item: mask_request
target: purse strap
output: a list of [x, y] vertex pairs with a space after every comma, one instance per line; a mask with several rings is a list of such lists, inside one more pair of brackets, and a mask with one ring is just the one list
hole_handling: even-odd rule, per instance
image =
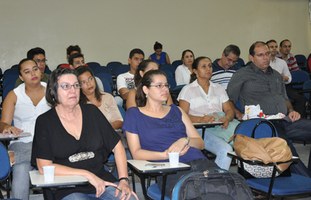
[[276, 134], [276, 130], [274, 126], [270, 121], [266, 120], [260, 120], [254, 127], [252, 131], [251, 137], [254, 138], [255, 138], [255, 132], [257, 128], [261, 125], [265, 124], [269, 126], [270, 127], [272, 132], [272, 136], [270, 137], [274, 137], [278, 136]]

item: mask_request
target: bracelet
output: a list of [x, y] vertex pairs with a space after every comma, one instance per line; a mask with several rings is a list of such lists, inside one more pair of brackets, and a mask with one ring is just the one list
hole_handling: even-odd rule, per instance
[[120, 179], [119, 177], [119, 182], [122, 180], [126, 180], [128, 184], [130, 181], [128, 177], [121, 177]]

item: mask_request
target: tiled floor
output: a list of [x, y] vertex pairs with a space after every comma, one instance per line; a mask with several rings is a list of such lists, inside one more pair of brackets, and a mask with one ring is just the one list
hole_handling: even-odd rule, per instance
[[[297, 150], [299, 154], [302, 161], [306, 164], [307, 164], [309, 156], [309, 152], [311, 147], [311, 145], [305, 145], [305, 146], [301, 144], [295, 144]], [[137, 181], [135, 185], [136, 185], [136, 191], [139, 198], [140, 199], [144, 199], [143, 197], [140, 183], [138, 182], [138, 178], [134, 179]], [[43, 200], [43, 199], [42, 195], [31, 195], [30, 200]], [[285, 198], [288, 200], [311, 200], [311, 197], [307, 197], [305, 198]], [[233, 167], [229, 170], [236, 172], [236, 167]]]

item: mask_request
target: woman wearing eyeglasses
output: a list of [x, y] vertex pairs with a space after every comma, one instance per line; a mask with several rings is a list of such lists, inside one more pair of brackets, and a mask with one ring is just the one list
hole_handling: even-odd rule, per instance
[[[123, 125], [123, 129], [126, 133], [128, 144], [131, 152], [134, 159], [154, 161], [168, 161], [168, 152], [179, 152], [181, 162], [192, 164], [193, 170], [207, 169], [212, 166], [215, 167], [214, 163], [207, 160], [201, 151], [204, 147], [204, 143], [185, 112], [175, 105], [163, 105], [163, 101], [168, 100], [169, 90], [167, 80], [165, 73], [159, 70], [151, 70], [145, 73], [137, 88], [136, 101], [138, 107], [132, 107], [127, 110], [125, 120]], [[168, 196], [170, 192], [180, 176], [187, 172], [179, 172], [175, 175], [168, 175], [167, 189], [166, 190]]]
[[[97, 107], [92, 104], [79, 104], [80, 90], [80, 85], [75, 71], [68, 69], [58, 69], [52, 72], [47, 88], [46, 97], [47, 101], [52, 105], [52, 109], [38, 117], [36, 124], [35, 135], [33, 144], [32, 163], [37, 165], [39, 172], [43, 173], [42, 167], [49, 165], [55, 166], [55, 175], [81, 175], [88, 179], [89, 184], [54, 191], [56, 199], [62, 199], [66, 200], [71, 199], [128, 199], [133, 198], [129, 185], [126, 160], [125, 151], [119, 136], [115, 132], [111, 125]], [[108, 156], [112, 151], [114, 152], [119, 176], [119, 183], [113, 183], [117, 181], [112, 174], [105, 170], [104, 164]]]
[[[136, 94], [137, 90], [136, 88], [141, 80], [144, 74], [149, 71], [152, 70], [157, 70], [159, 69], [159, 65], [155, 62], [149, 59], [145, 60], [143, 60], [139, 65], [134, 76], [135, 88], [131, 89], [128, 94], [128, 97], [126, 103], [126, 109], [130, 108], [131, 107], [137, 107], [135, 99]], [[170, 94], [169, 93], [167, 101], [164, 102], [165, 104], [170, 105], [173, 103], [172, 99]]]
[[[24, 82], [8, 94], [3, 103], [1, 121], [9, 125], [4, 128], [3, 132], [7, 133], [20, 134], [22, 131], [31, 133], [31, 136], [27, 137], [23, 137], [16, 140], [11, 141], [9, 147], [9, 151], [14, 151], [15, 158], [15, 163], [13, 166], [12, 198], [23, 199], [29, 199], [29, 171], [32, 169], [30, 164], [31, 152], [35, 123], [38, 116], [50, 109], [50, 108], [45, 98], [46, 83], [40, 82], [41, 78], [41, 72], [35, 61], [31, 59], [22, 59], [18, 66], [19, 74], [19, 78]], [[9, 126], [14, 122], [14, 126]]]
[[115, 101], [112, 95], [108, 93], [102, 92], [99, 89], [93, 73], [89, 67], [85, 67], [81, 66], [83, 67], [78, 67], [76, 70], [78, 74], [78, 79], [81, 86], [80, 95], [80, 102], [83, 103], [89, 103], [93, 104], [99, 108], [100, 110], [105, 116], [115, 130], [121, 128], [123, 123], [123, 119]]

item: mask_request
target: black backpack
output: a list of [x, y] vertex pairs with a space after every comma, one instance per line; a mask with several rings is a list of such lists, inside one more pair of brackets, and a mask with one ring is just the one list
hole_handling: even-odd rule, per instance
[[225, 170], [215, 169], [216, 170], [209, 171], [207, 170], [203, 172], [193, 172], [182, 177], [175, 186], [172, 193], [172, 200], [234, 200], [249, 200], [254, 199], [253, 195], [250, 189], [247, 185], [244, 178], [240, 175], [236, 173], [229, 172]]

